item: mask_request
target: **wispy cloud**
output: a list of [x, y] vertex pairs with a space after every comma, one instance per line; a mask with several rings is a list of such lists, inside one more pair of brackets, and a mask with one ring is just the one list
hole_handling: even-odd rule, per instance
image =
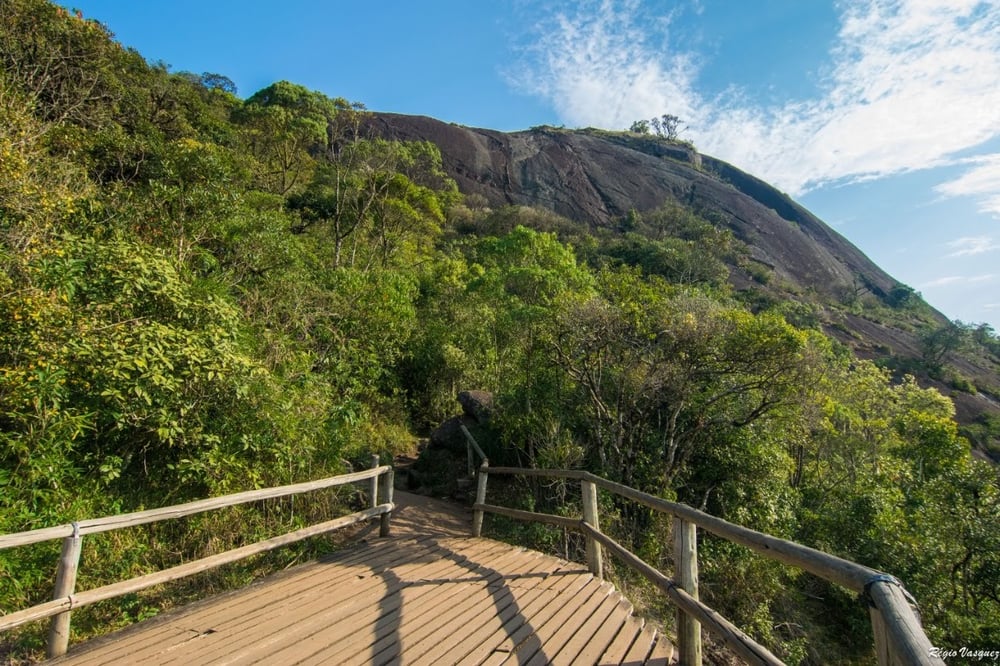
[[[1000, 87], [995, 83], [1000, 67], [1000, 0], [845, 0], [839, 4], [841, 25], [820, 96], [763, 107], [736, 86], [720, 97], [707, 97], [698, 91], [699, 55], [676, 48], [671, 36], [672, 15], [651, 22], [648, 8], [636, 0], [584, 0], [558, 6], [538, 28], [516, 79], [521, 87], [548, 100], [568, 125], [625, 128], [632, 120], [668, 112], [693, 121], [687, 135], [704, 151], [726, 159], [797, 195], [829, 182], [861, 180], [953, 163], [956, 155], [1000, 135]], [[1000, 185], [994, 186], [996, 162], [983, 162], [939, 191], [945, 195], [975, 194], [1000, 210]]]
[[955, 257], [970, 256], [982, 254], [1000, 249], [1000, 243], [997, 243], [995, 239], [989, 236], [978, 236], [974, 237], [961, 237], [946, 244], [954, 250], [946, 256], [951, 257]]
[[957, 178], [937, 186], [934, 190], [946, 196], [974, 196], [978, 198], [980, 211], [1000, 217], [1000, 153], [995, 153], [970, 160], [975, 166]]
[[919, 288], [924, 289], [952, 286], [986, 283], [994, 281], [997, 275], [993, 274], [984, 274], [976, 276], [948, 276], [929, 281], [919, 285]]

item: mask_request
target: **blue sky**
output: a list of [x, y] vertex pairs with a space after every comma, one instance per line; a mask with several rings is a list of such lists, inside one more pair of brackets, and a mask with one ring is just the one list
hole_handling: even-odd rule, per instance
[[623, 129], [636, 120], [673, 112], [687, 122], [684, 134], [700, 149], [778, 185], [831, 225], [896, 278], [913, 287], [950, 318], [1000, 326], [1000, 0], [574, 0], [388, 0], [369, 4], [344, 0], [206, 1], [78, 0], [63, 3], [105, 23], [124, 44], [176, 71], [215, 72], [231, 77], [243, 97], [281, 78], [361, 103], [374, 110], [426, 115], [469, 126], [515, 131], [542, 124]]

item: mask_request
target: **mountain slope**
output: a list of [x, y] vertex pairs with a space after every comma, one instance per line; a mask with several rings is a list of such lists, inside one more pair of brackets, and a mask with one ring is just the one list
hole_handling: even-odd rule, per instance
[[893, 367], [922, 374], [922, 384], [935, 386], [955, 401], [960, 422], [969, 423], [1000, 410], [997, 395], [999, 360], [987, 354], [971, 353], [950, 356], [957, 377], [969, 379], [979, 390], [955, 390], [957, 380], [920, 373], [914, 362], [921, 356], [921, 334], [948, 324], [947, 317], [921, 303], [918, 312], [901, 309], [895, 299], [912, 293], [821, 220], [775, 188], [721, 160], [699, 154], [691, 147], [647, 135], [589, 129], [572, 131], [547, 126], [511, 133], [464, 127], [426, 117], [379, 113], [371, 119], [375, 133], [395, 140], [430, 141], [441, 149], [444, 167], [465, 195], [480, 195], [492, 207], [516, 205], [544, 208], [591, 228], [617, 229], [631, 209], [642, 213], [672, 202], [709, 214], [747, 246], [749, 261], [729, 266], [733, 288], [768, 302], [798, 301], [817, 311], [815, 324], [865, 358], [886, 360]]
[[747, 243], [755, 260], [773, 269], [778, 277], [799, 288], [811, 288], [833, 295], [833, 288], [862, 279], [877, 296], [884, 297], [898, 283], [840, 235], [782, 193], [726, 163], [654, 137], [590, 131], [571, 131], [543, 128], [509, 134], [446, 124], [427, 117], [378, 114], [375, 123], [381, 135], [402, 140], [430, 140], [441, 148], [445, 167], [465, 194], [481, 194], [492, 206], [519, 205], [544, 207], [572, 220], [595, 226], [613, 226], [631, 210], [649, 211], [671, 200], [720, 213], [737, 238]]

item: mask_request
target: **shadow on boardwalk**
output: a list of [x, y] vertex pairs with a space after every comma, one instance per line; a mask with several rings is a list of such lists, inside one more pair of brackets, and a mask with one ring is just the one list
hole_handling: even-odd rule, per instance
[[610, 585], [593, 578], [584, 567], [491, 540], [470, 538], [471, 512], [450, 503], [398, 492], [391, 537], [382, 540], [374, 530], [358, 536], [361, 541], [316, 562], [272, 576], [243, 590], [214, 597], [96, 641], [75, 647], [58, 663], [93, 666], [112, 663], [197, 664], [327, 664], [554, 663], [606, 664], [668, 663], [672, 648], [630, 615], [631, 607]]

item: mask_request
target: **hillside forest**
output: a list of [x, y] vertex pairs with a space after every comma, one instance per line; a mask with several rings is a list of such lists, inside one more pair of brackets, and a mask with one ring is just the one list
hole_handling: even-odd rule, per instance
[[[935, 646], [1000, 647], [1000, 484], [995, 466], [972, 458], [949, 399], [899, 371], [864, 360], [795, 316], [801, 306], [786, 301], [752, 308], [727, 283], [727, 267], [747, 251], [714, 215], [670, 200], [598, 234], [539, 208], [493, 207], [458, 192], [431, 143], [389, 141], [372, 133], [364, 106], [281, 81], [243, 98], [224, 74], [176, 72], [118, 44], [102, 24], [42, 0], [3, 0], [0, 17], [0, 533], [14, 532], [244, 490], [320, 478], [404, 451], [455, 412], [457, 391], [482, 388], [496, 395], [496, 416], [483, 439], [492, 460], [542, 467], [578, 468], [894, 574], [919, 601], [924, 626]], [[849, 593], [706, 537], [701, 544], [702, 597], [791, 663], [866, 663], [872, 659], [867, 612]], [[84, 554], [81, 587], [119, 579], [239, 538], [208, 517], [172, 530], [138, 530], [99, 540]], [[58, 548], [0, 550], [0, 608], [8, 612], [48, 599]], [[669, 572], [669, 524], [606, 498], [604, 508], [632, 548]], [[98, 632], [101, 623], [149, 616], [169, 593], [131, 599], [74, 624], [77, 632]], [[556, 510], [569, 501], [564, 487], [526, 487], [517, 501]], [[37, 655], [43, 627], [3, 637], [0, 655]], [[981, 327], [971, 344], [998, 355], [997, 336]], [[558, 547], [559, 536], [524, 533], [533, 545]], [[296, 507], [286, 522], [307, 519], [308, 507]]]

